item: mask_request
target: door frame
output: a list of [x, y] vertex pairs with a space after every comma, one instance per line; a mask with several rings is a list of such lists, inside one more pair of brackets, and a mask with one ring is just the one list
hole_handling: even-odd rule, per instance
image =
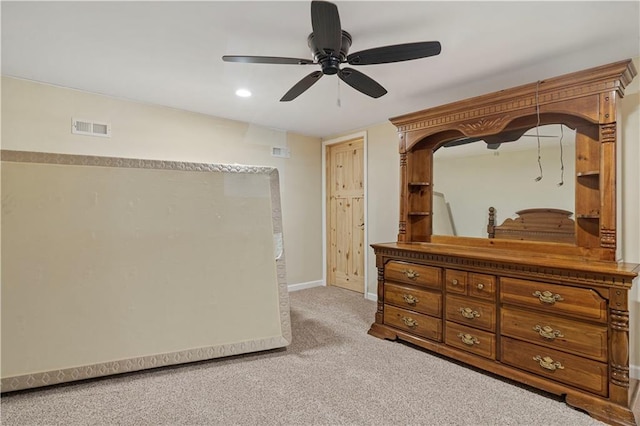
[[323, 266], [323, 279], [322, 281], [324, 286], [328, 286], [327, 279], [327, 179], [326, 166], [327, 162], [326, 155], [328, 146], [355, 139], [363, 138], [363, 169], [364, 219], [365, 224], [364, 229], [364, 266], [364, 288], [363, 295], [365, 299], [374, 300], [369, 297], [368, 288], [369, 245], [368, 242], [368, 199], [367, 192], [368, 182], [367, 167], [368, 163], [367, 158], [368, 154], [367, 131], [361, 131], [333, 139], [326, 140], [322, 142], [322, 230]]

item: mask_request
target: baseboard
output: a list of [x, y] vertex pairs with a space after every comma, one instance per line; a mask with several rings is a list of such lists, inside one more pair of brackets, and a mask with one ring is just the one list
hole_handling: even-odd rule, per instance
[[301, 290], [316, 287], [323, 286], [325, 285], [323, 281], [324, 280], [318, 280], [316, 281], [312, 281], [303, 283], [295, 284], [288, 285], [288, 290], [289, 292]]
[[638, 365], [630, 365], [630, 373], [629, 371], [630, 378], [640, 380], [640, 366]]
[[[313, 281], [302, 283], [296, 284], [292, 284], [288, 286], [288, 291], [291, 292], [321, 286], [325, 286], [324, 280], [316, 280], [318, 281]], [[365, 293], [365, 299], [373, 301], [377, 301], [377, 293]]]

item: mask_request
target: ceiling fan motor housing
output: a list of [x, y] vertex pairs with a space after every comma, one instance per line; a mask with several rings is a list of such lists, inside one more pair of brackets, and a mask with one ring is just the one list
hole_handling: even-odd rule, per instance
[[342, 29], [341, 47], [339, 52], [335, 52], [331, 51], [327, 52], [322, 48], [318, 47], [315, 42], [314, 33], [309, 34], [307, 41], [313, 55], [314, 61], [320, 64], [323, 74], [332, 75], [339, 73], [339, 65], [345, 61], [350, 47], [352, 43], [352, 36], [347, 32]]

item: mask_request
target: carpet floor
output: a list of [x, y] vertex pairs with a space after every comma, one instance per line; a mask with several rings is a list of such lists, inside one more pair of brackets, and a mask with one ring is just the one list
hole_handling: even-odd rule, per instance
[[376, 303], [363, 299], [362, 295], [332, 287], [318, 287], [290, 293], [293, 341], [288, 348], [104, 378], [3, 395], [0, 401], [2, 425], [359, 425], [560, 425], [583, 426], [603, 424], [559, 400], [446, 360], [404, 344], [382, 340], [366, 334], [374, 317]]

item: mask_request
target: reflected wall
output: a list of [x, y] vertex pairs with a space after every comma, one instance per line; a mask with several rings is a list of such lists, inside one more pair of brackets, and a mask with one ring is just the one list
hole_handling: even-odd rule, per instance
[[[530, 130], [517, 141], [505, 143], [496, 148], [483, 141], [479, 141], [447, 147], [442, 145], [434, 154], [433, 179], [434, 191], [443, 194], [456, 236], [487, 238], [488, 207], [496, 208], [496, 224], [502, 223], [506, 218], [516, 218], [516, 211], [529, 208], [555, 208], [575, 212], [575, 186], [575, 131], [559, 124], [539, 126], [540, 144], [539, 152], [535, 128]], [[441, 210], [434, 209], [434, 223], [441, 221]], [[434, 235], [442, 235], [438, 231], [434, 226]]]

